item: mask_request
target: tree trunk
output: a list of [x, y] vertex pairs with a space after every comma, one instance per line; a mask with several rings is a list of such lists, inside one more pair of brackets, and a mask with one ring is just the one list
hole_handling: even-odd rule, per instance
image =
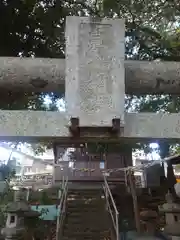
[[[0, 57], [0, 91], [8, 90], [16, 92], [23, 91], [30, 92], [34, 91], [37, 92], [58, 92], [63, 93], [65, 88], [65, 59], [49, 59], [29, 58], [7, 57]], [[126, 94], [133, 94], [137, 95], [142, 94], [180, 94], [180, 62], [161, 62], [133, 61], [125, 61], [125, 78]]]

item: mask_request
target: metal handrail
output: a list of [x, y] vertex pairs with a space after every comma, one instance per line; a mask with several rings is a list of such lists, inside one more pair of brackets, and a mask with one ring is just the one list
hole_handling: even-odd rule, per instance
[[67, 193], [68, 191], [68, 176], [66, 179], [63, 177], [60, 195], [59, 198], [60, 198], [60, 202], [58, 207], [59, 211], [59, 215], [57, 216], [56, 233], [56, 240], [59, 240], [60, 239], [60, 235], [63, 221], [66, 210]]
[[[119, 213], [118, 211], [112, 195], [110, 188], [105, 175], [104, 176], [104, 189], [106, 201], [107, 206], [107, 210], [108, 210], [111, 216], [112, 220], [116, 235], [116, 240], [119, 240]], [[112, 203], [113, 208], [112, 210], [110, 203], [111, 200], [111, 204]], [[114, 219], [113, 212], [113, 211], [114, 210], [115, 214], [115, 218]], [[109, 198], [110, 200], [109, 202]]]

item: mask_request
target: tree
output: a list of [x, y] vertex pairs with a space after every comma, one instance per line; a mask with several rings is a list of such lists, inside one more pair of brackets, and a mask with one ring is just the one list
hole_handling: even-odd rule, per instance
[[[149, 2], [140, 0], [136, 1], [103, 0], [101, 1], [102, 7], [106, 16], [112, 16], [125, 17], [127, 28], [126, 35], [127, 39], [126, 44], [126, 55], [127, 59], [152, 60], [160, 59], [158, 60], [178, 61], [180, 60], [179, 53], [179, 28], [178, 23], [180, 14], [179, 7], [180, 3], [176, 1], [153, 1]], [[155, 96], [141, 96], [132, 98], [136, 111], [146, 111], [153, 112], [164, 111], [172, 113], [180, 111], [180, 99], [178, 95], [173, 97], [169, 95], [165, 96]], [[160, 153], [161, 157], [169, 156], [170, 144], [165, 141], [160, 141]]]
[[[54, 0], [56, 1], [47, 0], [41, 1], [29, 0], [23, 1], [19, 0], [15, 1], [7, 0], [8, 1], [0, 0], [0, 26], [3, 33], [0, 42], [0, 56], [18, 56], [19, 54], [22, 56], [49, 57], [56, 57], [60, 58], [64, 57], [64, 34], [65, 16], [75, 14], [81, 10], [80, 6], [77, 3], [72, 6], [71, 1], [62, 1]], [[30, 93], [17, 93], [10, 92], [1, 95], [0, 100], [0, 109], [31, 109], [36, 110], [36, 109], [49, 110], [54, 109], [57, 99], [62, 96], [58, 96], [52, 93], [50, 96], [52, 103], [48, 109], [44, 106], [44, 94]]]

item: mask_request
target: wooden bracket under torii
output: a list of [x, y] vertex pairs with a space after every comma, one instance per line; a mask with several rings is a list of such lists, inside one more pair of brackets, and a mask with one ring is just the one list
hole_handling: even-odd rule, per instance
[[79, 138], [84, 137], [88, 138], [89, 137], [97, 137], [104, 136], [115, 137], [119, 135], [121, 126], [120, 123], [120, 119], [118, 118], [112, 119], [112, 126], [91, 126], [80, 126], [79, 121], [80, 123], [79, 118], [72, 118], [71, 117], [70, 122], [69, 130], [73, 137]]

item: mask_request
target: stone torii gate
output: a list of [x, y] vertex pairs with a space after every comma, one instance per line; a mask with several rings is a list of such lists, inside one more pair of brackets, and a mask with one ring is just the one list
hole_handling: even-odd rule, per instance
[[176, 141], [180, 139], [180, 114], [146, 113], [127, 113], [124, 108], [125, 98], [125, 78], [124, 55], [124, 39], [125, 31], [124, 20], [116, 19], [98, 19], [74, 17], [67, 17], [66, 28], [66, 77], [65, 86], [66, 112], [24, 111], [0, 111], [0, 138], [4, 140], [52, 141], [60, 144], [69, 144], [79, 142], [118, 142], [143, 141], [157, 139], [170, 139]]
[[31, 141], [52, 140], [61, 143], [67, 143], [84, 140], [93, 141], [136, 141], [142, 141], [156, 139], [164, 139], [179, 140], [180, 136], [180, 114], [148, 113], [126, 113], [124, 107], [125, 83], [124, 52], [124, 33], [125, 35], [124, 21], [117, 19], [107, 19], [101, 20], [88, 18], [72, 17], [67, 17], [66, 28], [66, 79], [65, 84], [66, 112], [22, 111], [0, 111], [0, 138], [4, 140], [26, 140]]
[[[65, 85], [66, 112], [24, 111], [0, 111], [0, 138], [4, 140], [37, 141], [52, 141], [58, 144], [67, 146], [74, 143], [91, 142], [134, 142], [147, 141], [155, 139], [170, 139], [176, 141], [180, 139], [180, 114], [148, 113], [127, 113], [124, 108], [125, 96], [126, 90], [130, 92], [136, 92], [137, 86], [132, 86], [131, 91], [126, 88], [125, 74], [126, 64], [124, 60], [124, 39], [125, 31], [124, 20], [116, 19], [102, 19], [84, 18], [75, 17], [67, 17], [66, 26], [66, 55], [65, 74], [66, 78]], [[41, 68], [33, 65], [38, 60], [32, 59], [32, 64], [38, 73], [45, 78], [50, 76], [55, 69], [53, 64], [50, 75], [48, 75], [46, 62], [41, 61]], [[55, 81], [54, 87], [62, 84], [62, 77], [59, 75], [51, 79], [51, 82]], [[17, 82], [17, 76], [10, 74], [18, 86], [23, 85], [20, 79]], [[160, 76], [165, 78], [164, 69], [166, 73], [168, 69], [163, 67]], [[39, 90], [38, 80], [34, 80], [33, 85]], [[25, 73], [25, 83], [27, 83], [27, 79], [34, 78], [34, 75], [27, 77]], [[133, 82], [133, 74], [131, 74], [128, 83], [132, 77], [132, 85], [137, 81]], [[59, 175], [58, 165], [55, 177]], [[144, 66], [153, 66], [150, 62]], [[18, 69], [14, 62], [13, 69]], [[19, 87], [20, 91], [27, 88]], [[7, 80], [6, 74], [2, 75]], [[56, 83], [59, 76], [59, 84]], [[145, 79], [150, 79], [150, 75]], [[8, 91], [7, 83], [5, 85]], [[16, 86], [13, 91], [17, 90]], [[46, 91], [45, 87], [42, 91]], [[55, 76], [56, 72], [52, 74]], [[42, 72], [46, 69], [45, 73]], [[146, 76], [145, 74], [140, 76]]]

